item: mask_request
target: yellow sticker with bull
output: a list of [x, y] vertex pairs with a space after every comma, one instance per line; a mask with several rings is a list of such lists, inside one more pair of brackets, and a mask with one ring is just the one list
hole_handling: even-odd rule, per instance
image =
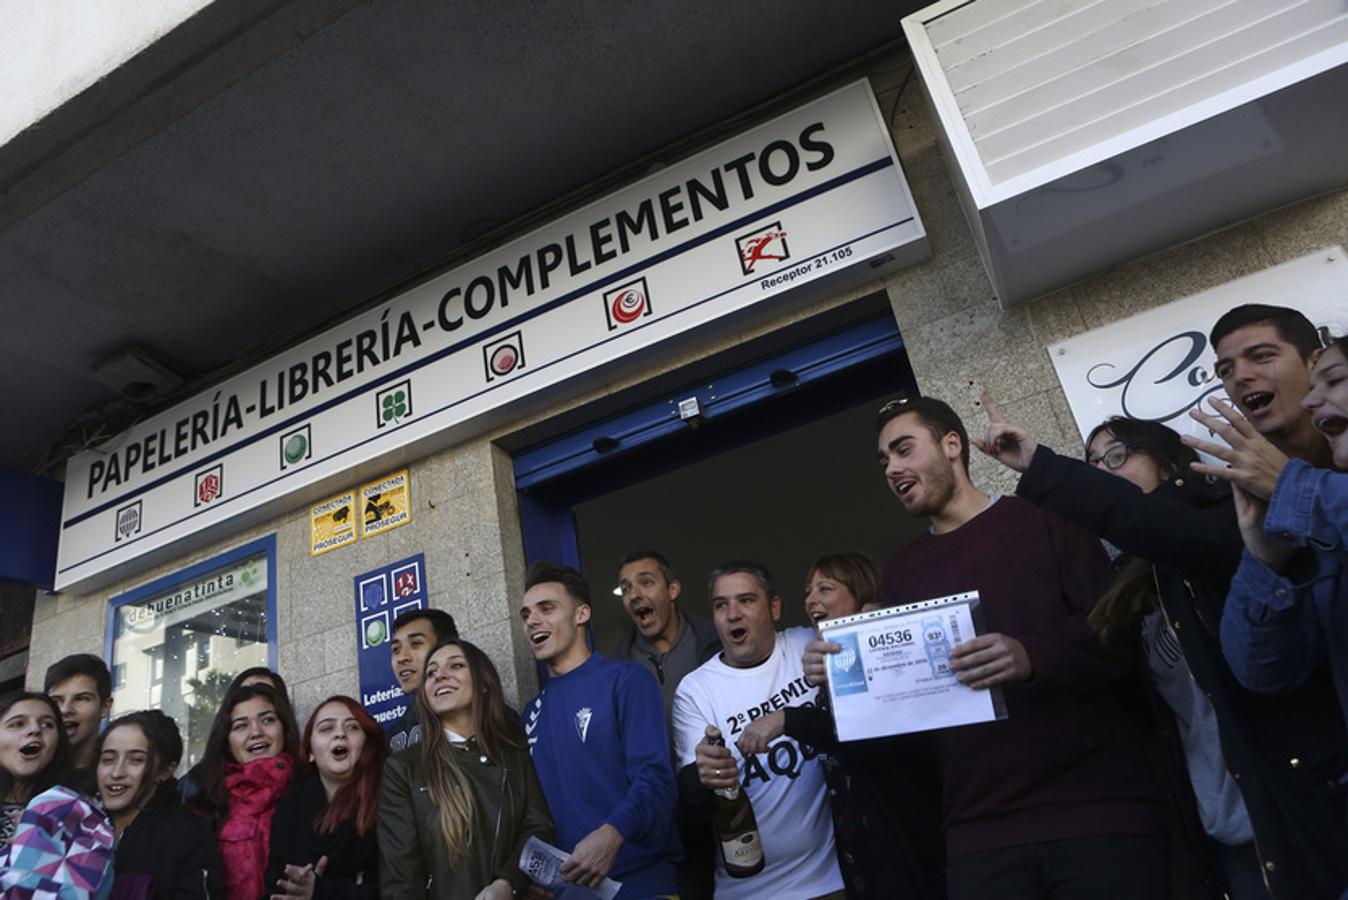
[[356, 503], [356, 492], [351, 490], [311, 507], [311, 556], [317, 556], [357, 540]]
[[362, 513], [362, 537], [368, 537], [411, 522], [410, 478], [408, 469], [404, 469], [362, 486], [359, 491], [359, 500]]

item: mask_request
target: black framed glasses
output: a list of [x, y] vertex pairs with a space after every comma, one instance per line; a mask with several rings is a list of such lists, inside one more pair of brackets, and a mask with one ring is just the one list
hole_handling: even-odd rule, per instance
[[1103, 467], [1108, 470], [1113, 471], [1122, 467], [1127, 461], [1133, 448], [1122, 444], [1117, 444], [1112, 446], [1102, 454], [1098, 456], [1088, 456], [1087, 461], [1090, 465]]

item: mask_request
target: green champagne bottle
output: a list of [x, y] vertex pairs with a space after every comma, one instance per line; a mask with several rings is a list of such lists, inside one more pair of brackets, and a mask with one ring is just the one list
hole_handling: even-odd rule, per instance
[[[738, 784], [731, 788], [715, 790], [715, 823], [725, 870], [731, 878], [746, 878], [760, 873], [765, 868], [765, 857], [759, 828], [750, 801]], [[718, 735], [708, 738], [709, 742], [724, 747], [724, 740]]]

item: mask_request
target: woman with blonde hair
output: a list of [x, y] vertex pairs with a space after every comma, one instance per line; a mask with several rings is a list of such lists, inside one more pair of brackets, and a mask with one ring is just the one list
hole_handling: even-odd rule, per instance
[[499, 675], [486, 654], [469, 642], [456, 640], [439, 643], [426, 658], [423, 680], [416, 698], [422, 733], [422, 742], [395, 755], [387, 764], [380, 794], [378, 826], [381, 857], [381, 897], [394, 899], [431, 897], [440, 900], [507, 900], [530, 883], [517, 866], [525, 842], [531, 835], [551, 843], [554, 829], [520, 726], [508, 714]]

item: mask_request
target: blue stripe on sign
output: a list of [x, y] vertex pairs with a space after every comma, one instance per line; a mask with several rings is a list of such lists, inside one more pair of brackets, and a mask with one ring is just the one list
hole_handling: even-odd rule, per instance
[[[257, 434], [229, 445], [189, 465], [185, 465], [139, 488], [102, 503], [63, 522], [64, 530], [171, 481], [186, 473], [202, 468], [244, 447], [282, 432], [356, 396], [370, 392], [463, 349], [478, 344], [575, 299], [623, 281], [645, 269], [738, 230], [757, 220], [774, 214], [893, 165], [892, 157], [885, 157], [841, 175], [663, 251], [509, 319], [361, 386], [335, 396], [311, 409], [271, 426]], [[775, 273], [747, 278], [745, 283], [756, 282]], [[358, 447], [369, 441], [363, 441], [340, 452]], [[381, 437], [392, 432], [385, 431], [375, 437]]]

